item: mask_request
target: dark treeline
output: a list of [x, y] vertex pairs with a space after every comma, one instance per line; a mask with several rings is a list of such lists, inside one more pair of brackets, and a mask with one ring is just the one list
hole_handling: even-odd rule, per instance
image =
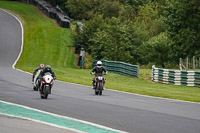
[[81, 30], [78, 30], [75, 38], [76, 48], [84, 47], [87, 52], [95, 59], [102, 59], [127, 62], [133, 64], [148, 65], [155, 64], [162, 67], [172, 67], [178, 64], [179, 58], [184, 58], [194, 56], [200, 57], [200, 4], [199, 0], [48, 0], [50, 3], [60, 5], [63, 10], [72, 18], [82, 21], [84, 25]]

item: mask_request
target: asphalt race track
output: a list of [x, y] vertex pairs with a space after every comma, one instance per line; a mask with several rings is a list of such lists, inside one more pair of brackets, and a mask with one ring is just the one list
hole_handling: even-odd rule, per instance
[[57, 128], [43, 124], [22, 119], [10, 117], [8, 116], [4, 116], [0, 115], [0, 128], [1, 126], [0, 131], [2, 133], [38, 133], [36, 132], [45, 133], [75, 133], [77, 132], [68, 131], [64, 129]]
[[108, 90], [104, 91], [102, 96], [96, 96], [90, 87], [56, 81], [53, 88], [52, 93], [47, 99], [41, 99], [39, 93], [32, 90], [31, 75], [14, 69], [11, 67], [17, 58], [21, 48], [21, 33], [22, 33], [19, 22], [15, 18], [1, 10], [0, 11], [0, 100], [23, 105], [41, 110], [82, 120], [106, 126], [111, 128], [133, 133], [200, 133], [200, 104], [180, 101], [148, 97], [125, 93]]

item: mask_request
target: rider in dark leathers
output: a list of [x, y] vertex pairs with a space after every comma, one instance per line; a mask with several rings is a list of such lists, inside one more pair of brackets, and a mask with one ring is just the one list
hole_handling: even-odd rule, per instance
[[[49, 65], [48, 64], [40, 74], [40, 76], [43, 78], [40, 80], [44, 80], [43, 77], [45, 74], [46, 73], [48, 72], [51, 73], [54, 80], [56, 79], [56, 77], [53, 71]], [[40, 87], [40, 94], [42, 91], [42, 84]], [[51, 88], [50, 90], [50, 95], [51, 93]]]
[[[94, 74], [95, 71], [95, 76], [92, 81], [93, 89], [97, 88], [96, 87], [95, 78], [98, 76], [102, 76], [104, 71], [107, 75], [108, 71], [102, 66], [102, 62], [100, 61], [98, 61], [97, 64], [98, 65], [94, 67], [92, 71], [91, 73], [90, 71], [90, 74]], [[103, 81], [104, 83], [105, 85], [105, 80]]]

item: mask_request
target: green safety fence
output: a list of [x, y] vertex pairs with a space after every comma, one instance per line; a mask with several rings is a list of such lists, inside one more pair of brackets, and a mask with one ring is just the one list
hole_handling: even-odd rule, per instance
[[[108, 70], [110, 72], [111, 72], [123, 75], [130, 76], [136, 78], [138, 78], [139, 74], [139, 66], [130, 64], [124, 62], [114, 61], [101, 60], [102, 62], [103, 67], [105, 67], [107, 71]], [[93, 67], [96, 66], [97, 60], [93, 62]]]

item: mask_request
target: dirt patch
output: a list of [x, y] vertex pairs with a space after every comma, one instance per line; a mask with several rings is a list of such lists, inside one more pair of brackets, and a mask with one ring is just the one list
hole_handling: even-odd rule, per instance
[[151, 77], [148, 77], [146, 78], [143, 79], [149, 82], [153, 82], [151, 79]]

